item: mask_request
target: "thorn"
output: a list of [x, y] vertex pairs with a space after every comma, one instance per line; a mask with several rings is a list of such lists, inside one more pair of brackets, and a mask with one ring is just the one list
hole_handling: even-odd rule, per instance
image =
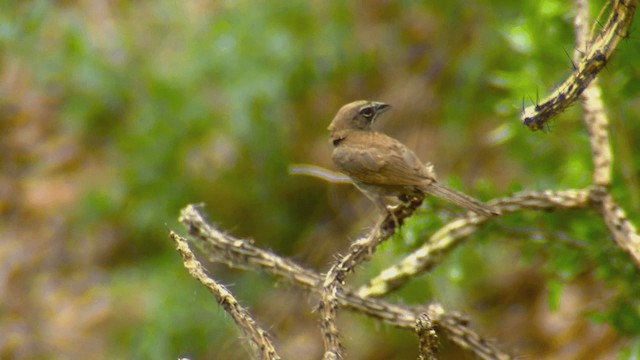
[[566, 49], [566, 48], [563, 47], [563, 52], [564, 50], [565, 54], [571, 63], [572, 66], [574, 71], [578, 69], [577, 68], [574, 62], [573, 61], [573, 60]]
[[630, 26], [627, 30], [626, 35], [624, 38], [624, 40], [638, 40], [633, 34], [635, 30], [635, 28], [631, 27]]

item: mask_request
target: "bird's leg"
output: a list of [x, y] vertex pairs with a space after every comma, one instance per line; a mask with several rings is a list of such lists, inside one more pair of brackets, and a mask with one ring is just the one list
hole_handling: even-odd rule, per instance
[[397, 198], [399, 199], [403, 206], [410, 207], [412, 201], [412, 197], [410, 195], [406, 194], [399, 194]]
[[366, 193], [369, 198], [373, 201], [376, 206], [380, 211], [383, 218], [387, 215], [390, 216], [393, 221], [395, 228], [399, 228], [401, 224], [400, 223], [395, 213], [402, 204], [389, 204], [385, 201], [386, 197], [384, 196], [370, 193]]
[[402, 212], [405, 205], [403, 202], [398, 203], [398, 202], [393, 201], [396, 203], [394, 204], [390, 204], [383, 201], [381, 201], [384, 206], [384, 214], [388, 214], [389, 216], [393, 221], [394, 227], [395, 229], [399, 229], [402, 225], [402, 221], [398, 218], [397, 214]]
[[403, 223], [404, 218], [409, 216], [422, 204], [424, 197], [414, 194], [401, 194], [396, 197], [400, 202], [392, 205], [386, 205], [386, 211], [389, 215], [393, 221], [396, 229], [399, 229]]
[[412, 213], [420, 207], [424, 199], [424, 196], [419, 194], [402, 194], [397, 197], [401, 202], [402, 207], [407, 211]]

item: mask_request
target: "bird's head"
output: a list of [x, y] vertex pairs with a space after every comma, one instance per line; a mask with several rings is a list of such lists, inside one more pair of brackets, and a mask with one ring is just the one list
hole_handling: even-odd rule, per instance
[[390, 105], [380, 102], [375, 101], [359, 100], [345, 105], [340, 109], [327, 129], [330, 131], [332, 140], [338, 139], [344, 136], [347, 132], [355, 130], [367, 131], [371, 131], [372, 125], [379, 115], [390, 109]]

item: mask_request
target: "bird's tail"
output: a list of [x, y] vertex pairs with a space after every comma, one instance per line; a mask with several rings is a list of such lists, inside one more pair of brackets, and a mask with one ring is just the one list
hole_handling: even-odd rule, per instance
[[436, 182], [431, 183], [423, 189], [428, 193], [440, 198], [448, 201], [481, 215], [489, 217], [495, 215], [500, 215], [499, 211], [488, 205], [484, 204], [477, 200], [467, 195], [447, 187]]

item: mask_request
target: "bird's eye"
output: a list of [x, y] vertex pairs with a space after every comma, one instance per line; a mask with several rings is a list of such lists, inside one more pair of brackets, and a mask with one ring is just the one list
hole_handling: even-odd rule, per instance
[[360, 110], [360, 114], [366, 118], [370, 118], [374, 116], [374, 110], [370, 107], [363, 108], [365, 109]]

